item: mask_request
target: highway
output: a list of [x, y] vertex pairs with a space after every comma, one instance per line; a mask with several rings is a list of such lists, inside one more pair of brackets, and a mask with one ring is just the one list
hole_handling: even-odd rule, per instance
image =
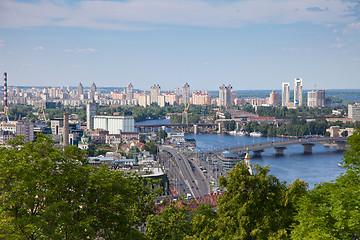
[[[190, 164], [186, 156], [172, 147], [170, 146], [161, 146], [159, 151], [164, 151], [170, 153], [173, 159], [176, 164], [173, 168], [172, 174], [176, 176], [177, 180], [181, 182], [184, 182], [185, 186], [180, 183], [178, 188], [180, 194], [191, 193], [192, 197], [196, 198], [210, 193], [209, 185], [203, 175], [200, 171], [198, 167], [194, 166], [195, 162]], [[180, 189], [184, 186], [185, 188]], [[177, 173], [175, 172], [177, 169]], [[175, 170], [174, 169], [175, 166]]]

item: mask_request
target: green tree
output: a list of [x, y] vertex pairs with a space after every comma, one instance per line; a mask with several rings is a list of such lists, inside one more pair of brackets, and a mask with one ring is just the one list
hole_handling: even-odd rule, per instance
[[254, 170], [254, 175], [250, 174], [247, 167], [244, 163], [238, 163], [228, 174], [226, 178], [222, 177], [220, 183], [226, 190], [223, 197], [218, 200], [218, 216], [215, 235], [220, 239], [284, 239], [288, 237], [291, 225], [294, 221], [293, 217], [296, 213], [295, 204], [301, 196], [305, 194], [307, 185], [304, 181], [295, 180], [291, 185], [287, 186], [285, 182], [280, 182], [274, 175], [268, 175], [269, 167], [261, 167], [255, 164]]
[[161, 129], [160, 131], [159, 129], [156, 133], [156, 135], [158, 139], [163, 139], [161, 140], [165, 141], [167, 137], [167, 132], [166, 131]]
[[228, 131], [234, 131], [236, 127], [236, 124], [234, 120], [229, 120], [231, 121], [225, 121], [223, 122], [225, 130]]
[[345, 152], [343, 160], [345, 164], [346, 172], [337, 178], [335, 182], [328, 182], [317, 185], [302, 198], [298, 202], [299, 208], [299, 212], [295, 219], [299, 222], [293, 226], [292, 239], [358, 239], [360, 232], [360, 153], [360, 134], [359, 129], [353, 135], [349, 137], [348, 142], [350, 148]]
[[191, 232], [191, 225], [189, 217], [189, 212], [186, 204], [180, 202], [176, 205], [170, 205], [163, 211], [156, 215], [150, 215], [147, 220], [147, 231], [146, 235], [153, 240], [175, 240], [182, 239]]
[[145, 151], [149, 151], [150, 153], [151, 154], [156, 155], [158, 150], [157, 145], [153, 142], [148, 142], [144, 144], [143, 148]]
[[125, 174], [120, 171], [111, 171], [104, 166], [100, 168], [90, 166], [83, 152], [74, 146], [66, 147], [64, 151], [59, 150], [47, 136], [39, 135], [36, 142], [30, 142], [23, 144], [22, 137], [12, 142], [12, 148], [1, 150], [0, 161], [0, 220], [0, 232], [0, 238], [13, 239], [93, 239], [100, 237], [107, 239], [129, 239], [141, 236], [135, 227], [144, 223], [147, 216], [154, 211], [154, 198], [160, 189], [154, 190], [147, 181], [134, 175]]

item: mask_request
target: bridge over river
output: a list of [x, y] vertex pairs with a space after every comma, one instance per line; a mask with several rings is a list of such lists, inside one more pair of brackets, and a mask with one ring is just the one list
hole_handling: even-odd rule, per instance
[[221, 154], [223, 151], [228, 150], [235, 152], [246, 151], [247, 148], [254, 153], [254, 156], [261, 156], [261, 154], [265, 149], [270, 148], [275, 148], [275, 155], [284, 155], [284, 150], [287, 149], [287, 145], [299, 144], [303, 145], [304, 149], [304, 153], [312, 153], [312, 147], [315, 146], [315, 143], [331, 142], [336, 143], [338, 151], [342, 151], [346, 150], [346, 145], [347, 137], [336, 137], [338, 138], [330, 137], [313, 137], [309, 138], [296, 138], [283, 141], [275, 141], [260, 143], [249, 145], [233, 147], [229, 148], [210, 151], [205, 151], [201, 153], [206, 153]]

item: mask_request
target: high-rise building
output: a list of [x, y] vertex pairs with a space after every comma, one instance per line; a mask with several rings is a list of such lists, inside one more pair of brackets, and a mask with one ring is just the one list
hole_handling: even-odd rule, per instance
[[77, 89], [77, 93], [80, 97], [80, 95], [84, 94], [83, 86], [80, 82]]
[[273, 91], [270, 93], [269, 102], [269, 104], [275, 106], [277, 106], [278, 105], [279, 95], [277, 92]]
[[158, 100], [161, 93], [161, 87], [158, 85], [153, 84], [155, 85], [151, 86], [150, 94], [151, 96], [151, 103], [158, 103]]
[[96, 103], [88, 103], [87, 106], [86, 114], [87, 116], [87, 129], [94, 129], [94, 125], [93, 118], [96, 114], [97, 112], [97, 107]]
[[290, 85], [291, 84], [283, 82], [285, 83], [282, 83], [282, 106], [287, 106], [287, 105], [290, 101]]
[[126, 99], [131, 101], [133, 98], [133, 86], [130, 82], [126, 88]]
[[325, 105], [325, 90], [314, 90], [307, 93], [307, 103], [308, 107], [324, 107]]
[[300, 78], [295, 78], [294, 81], [294, 105], [297, 106], [302, 106], [302, 79]]
[[233, 104], [231, 103], [232, 91], [232, 86], [230, 84], [227, 86], [223, 85], [219, 87], [219, 106], [227, 106]]
[[202, 92], [198, 91], [199, 92], [193, 92], [191, 100], [191, 104], [198, 105], [210, 105], [211, 103], [211, 99], [210, 95], [206, 92]]
[[96, 87], [95, 83], [92, 83], [90, 90], [93, 92], [96, 92]]
[[348, 118], [350, 118], [356, 121], [360, 121], [360, 103], [357, 103], [353, 104], [349, 104], [348, 107]]
[[183, 102], [186, 106], [189, 103], [190, 99], [190, 87], [188, 83], [185, 83], [182, 88], [182, 92]]

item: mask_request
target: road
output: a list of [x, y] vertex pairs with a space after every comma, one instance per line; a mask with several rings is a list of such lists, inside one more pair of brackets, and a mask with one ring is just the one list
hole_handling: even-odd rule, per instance
[[[197, 167], [193, 165], [195, 163], [190, 163], [186, 156], [172, 147], [170, 146], [161, 146], [159, 150], [170, 153], [175, 164], [173, 166], [173, 175], [177, 176], [177, 180], [184, 183], [186, 185], [185, 188], [180, 189], [180, 187], [184, 185], [179, 184], [179, 192], [180, 194], [184, 193], [191, 193], [192, 197], [196, 198], [210, 193], [209, 185], [203, 175]], [[174, 169], [176, 170], [179, 172], [174, 172]]]

